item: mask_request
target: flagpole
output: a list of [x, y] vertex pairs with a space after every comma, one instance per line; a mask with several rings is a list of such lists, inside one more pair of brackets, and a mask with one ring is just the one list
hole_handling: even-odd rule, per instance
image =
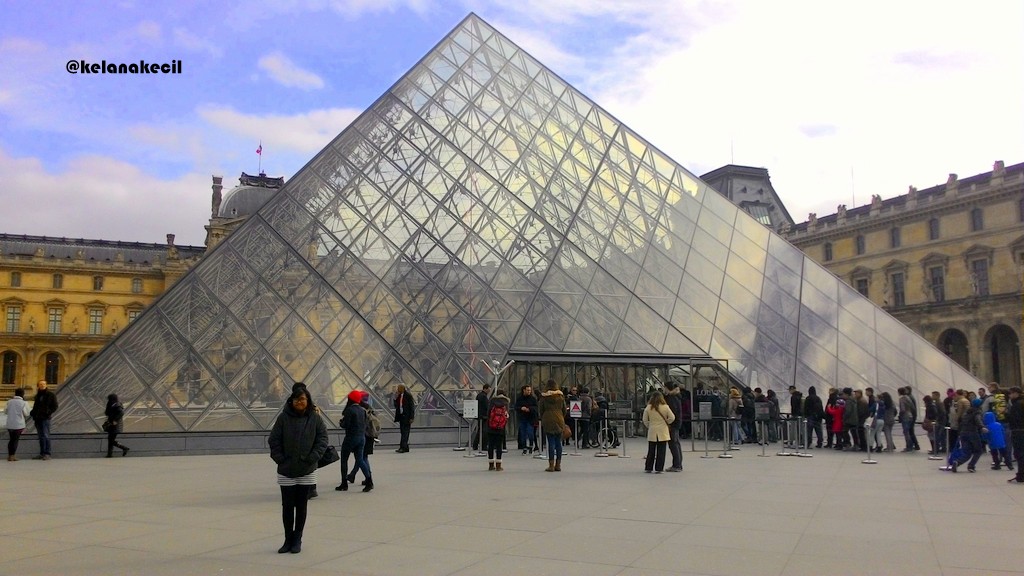
[[262, 174], [262, 143], [260, 139], [259, 145], [257, 151], [257, 153], [259, 157], [259, 169], [258, 174]]

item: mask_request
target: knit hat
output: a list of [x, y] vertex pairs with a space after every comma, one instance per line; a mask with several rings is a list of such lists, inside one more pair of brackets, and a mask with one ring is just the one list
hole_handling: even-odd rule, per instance
[[974, 398], [976, 399], [972, 400], [971, 405], [975, 407], [980, 407], [983, 403], [982, 399], [978, 398]]
[[352, 390], [347, 397], [350, 402], [359, 403], [362, 397], [362, 392], [357, 390]]

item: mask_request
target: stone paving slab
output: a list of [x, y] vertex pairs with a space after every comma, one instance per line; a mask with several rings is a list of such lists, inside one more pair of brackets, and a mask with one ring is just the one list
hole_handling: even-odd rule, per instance
[[628, 439], [627, 457], [564, 456], [562, 473], [544, 473], [546, 461], [516, 452], [506, 455], [504, 472], [488, 472], [486, 458], [471, 458], [449, 448], [414, 449], [405, 455], [382, 449], [371, 457], [376, 487], [372, 492], [337, 492], [338, 468], [320, 470], [319, 497], [311, 502], [302, 554], [276, 554], [281, 538], [279, 491], [272, 462], [267, 455], [84, 458], [7, 462], [0, 466], [0, 574], [280, 575], [287, 574], [420, 575], [695, 575], [912, 574], [917, 575], [1020, 574], [1024, 567], [1016, 548], [1024, 531], [1024, 485], [1005, 483], [1011, 472], [990, 470], [984, 459], [975, 474], [941, 472], [923, 453], [875, 455], [878, 464], [862, 465], [863, 454], [813, 450], [814, 458], [782, 457], [754, 446], [733, 452], [730, 460], [685, 451], [684, 473], [642, 474], [644, 440]]

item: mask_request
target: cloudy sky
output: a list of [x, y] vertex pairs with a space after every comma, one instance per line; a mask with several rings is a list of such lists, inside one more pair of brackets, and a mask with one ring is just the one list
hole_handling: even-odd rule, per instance
[[[210, 176], [218, 173], [232, 186], [241, 172], [258, 173], [257, 144], [263, 143], [262, 169], [270, 175], [290, 177], [472, 10], [696, 175], [730, 163], [766, 167], [779, 194], [795, 220], [835, 212], [837, 204], [864, 205], [873, 193], [887, 198], [945, 182], [951, 171], [963, 177], [990, 170], [993, 161], [1024, 162], [1024, 1], [1005, 0], [902, 2], [614, 0], [290, 0], [156, 3], [126, 2], [9, 2], [0, 23], [0, 232], [162, 243], [166, 233], [175, 233], [179, 244], [202, 245], [210, 209]], [[182, 62], [180, 74], [123, 76], [67, 73], [69, 60], [93, 62]]]

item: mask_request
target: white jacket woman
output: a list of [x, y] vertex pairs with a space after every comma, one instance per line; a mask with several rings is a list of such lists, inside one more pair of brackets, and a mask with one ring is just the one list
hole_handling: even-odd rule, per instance
[[667, 446], [671, 437], [669, 425], [675, 420], [674, 415], [660, 392], [654, 392], [651, 397], [642, 415], [642, 422], [647, 427], [648, 453], [645, 462], [645, 472], [663, 473]]

